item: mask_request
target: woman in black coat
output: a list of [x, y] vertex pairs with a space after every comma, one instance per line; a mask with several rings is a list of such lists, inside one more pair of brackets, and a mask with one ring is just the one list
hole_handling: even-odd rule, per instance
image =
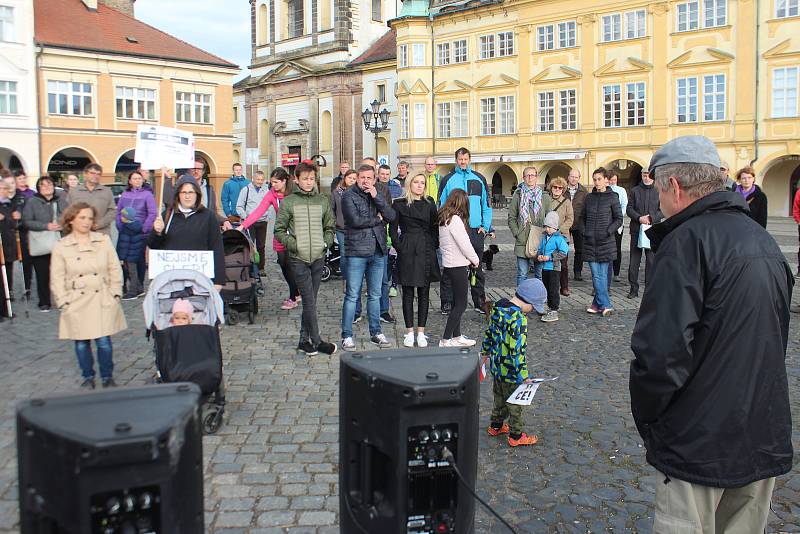
[[604, 316], [610, 315], [613, 311], [610, 301], [608, 271], [609, 263], [613, 261], [616, 256], [616, 243], [614, 235], [623, 223], [621, 208], [618, 195], [608, 187], [609, 182], [607, 171], [601, 167], [594, 171], [593, 176], [595, 187], [586, 197], [581, 216], [584, 229], [583, 260], [589, 262], [595, 294], [593, 301], [587, 312], [594, 314], [600, 313]]
[[438, 233], [437, 210], [433, 200], [424, 196], [426, 177], [422, 174], [417, 174], [411, 180], [406, 189], [406, 197], [394, 200], [393, 207], [397, 215], [395, 219], [390, 225], [390, 233], [393, 245], [398, 254], [398, 276], [402, 291], [403, 313], [407, 333], [402, 344], [407, 347], [413, 347], [415, 342], [413, 306], [415, 287], [417, 292], [418, 306], [418, 313], [416, 342], [419, 347], [427, 347], [427, 338], [424, 333], [429, 305], [429, 291], [431, 282], [440, 280], [440, 273], [436, 253], [438, 246]]
[[736, 177], [738, 184], [735, 190], [743, 196], [749, 207], [749, 215], [752, 219], [766, 229], [767, 224], [768, 204], [767, 196], [763, 192], [755, 183], [756, 173], [751, 167], [744, 167], [737, 172]]

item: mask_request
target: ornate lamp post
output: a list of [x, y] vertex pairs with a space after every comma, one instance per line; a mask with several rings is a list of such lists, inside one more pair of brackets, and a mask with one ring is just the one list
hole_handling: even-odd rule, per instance
[[375, 137], [375, 157], [377, 158], [379, 134], [388, 129], [388, 123], [390, 112], [385, 108], [379, 111], [380, 103], [376, 98], [370, 103], [371, 109], [366, 107], [362, 114], [365, 130], [373, 133]]

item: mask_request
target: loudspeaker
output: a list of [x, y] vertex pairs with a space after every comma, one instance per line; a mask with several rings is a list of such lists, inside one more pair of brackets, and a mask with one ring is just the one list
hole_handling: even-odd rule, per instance
[[346, 354], [342, 356], [340, 367], [340, 523], [343, 534], [381, 533], [386, 534], [473, 533], [475, 505], [471, 495], [461, 486], [453, 469], [443, 456], [445, 448], [453, 453], [455, 462], [467, 483], [474, 488], [477, 471], [479, 384], [477, 354], [466, 349], [444, 348], [410, 351], [406, 349]]
[[17, 408], [17, 438], [19, 475], [20, 525], [22, 534], [196, 534], [204, 531], [202, 438], [199, 405], [201, 393], [195, 384], [175, 383], [139, 388], [114, 388], [86, 394], [36, 399], [20, 403]]

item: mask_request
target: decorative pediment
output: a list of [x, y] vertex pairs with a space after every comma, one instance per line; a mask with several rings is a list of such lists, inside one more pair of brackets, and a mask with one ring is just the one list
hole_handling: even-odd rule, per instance
[[543, 69], [532, 78], [530, 80], [530, 84], [536, 84], [554, 81], [559, 81], [575, 79], [580, 79], [582, 75], [580, 70], [564, 65], [555, 65]]
[[310, 74], [314, 71], [297, 62], [292, 61], [288, 61], [266, 74], [258, 80], [258, 84], [267, 83], [272, 83], [295, 78]]
[[510, 76], [503, 74], [501, 74], [493, 80], [492, 75], [489, 75], [476, 82], [474, 86], [477, 89], [490, 89], [506, 87], [514, 87], [519, 85], [519, 80]]
[[624, 60], [620, 61], [613, 59], [596, 70], [594, 74], [597, 77], [602, 77], [617, 76], [627, 74], [645, 73], [651, 71], [654, 65], [639, 58], [629, 57]]
[[687, 51], [679, 55], [667, 64], [669, 68], [686, 68], [704, 65], [727, 64], [733, 61], [736, 57], [731, 53], [720, 49], [709, 47], [699, 47]]
[[763, 53], [763, 57], [766, 59], [794, 56], [800, 55], [800, 49], [792, 45], [791, 39], [786, 39]]
[[434, 89], [434, 94], [441, 94], [458, 93], [468, 91], [472, 88], [468, 84], [456, 80], [451, 82], [443, 82], [437, 85]]
[[397, 89], [395, 95], [396, 97], [403, 96], [407, 96], [412, 93], [411, 92], [407, 85], [404, 81], [400, 81], [397, 86]]
[[416, 83], [411, 87], [410, 93], [420, 95], [425, 94], [429, 94], [430, 90], [421, 79], [418, 79]]

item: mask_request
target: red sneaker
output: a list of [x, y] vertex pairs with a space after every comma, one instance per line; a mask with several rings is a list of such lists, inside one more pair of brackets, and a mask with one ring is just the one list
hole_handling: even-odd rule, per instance
[[510, 430], [509, 424], [504, 422], [500, 429], [495, 429], [490, 425], [487, 430], [487, 433], [492, 436], [497, 436], [503, 434], [508, 434]]
[[535, 436], [529, 436], [523, 432], [518, 439], [515, 439], [510, 436], [508, 438], [508, 444], [512, 447], [532, 445], [536, 444], [538, 441], [538, 437], [534, 435]]

